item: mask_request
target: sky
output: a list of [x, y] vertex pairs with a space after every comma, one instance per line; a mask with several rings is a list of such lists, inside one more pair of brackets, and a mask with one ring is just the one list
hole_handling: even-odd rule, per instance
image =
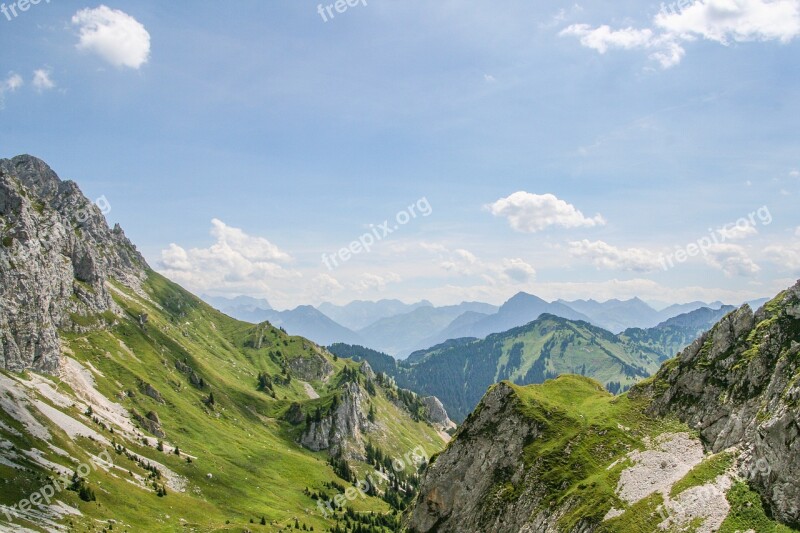
[[637, 297], [656, 302], [722, 301], [733, 303], [775, 294], [800, 277], [800, 131], [800, 0], [702, 0], [660, 4], [637, 1], [540, 2], [345, 0], [337, 4], [295, 0], [220, 2], [119, 1], [101, 4], [54, 0], [6, 2], [0, 8], [0, 158], [26, 153], [43, 158], [62, 178], [76, 181], [88, 197], [105, 201], [109, 223], [119, 222], [153, 268], [198, 294], [261, 297], [280, 309], [304, 304], [397, 298], [410, 302], [425, 298], [438, 305], [477, 300], [498, 304], [522, 290], [549, 299]]

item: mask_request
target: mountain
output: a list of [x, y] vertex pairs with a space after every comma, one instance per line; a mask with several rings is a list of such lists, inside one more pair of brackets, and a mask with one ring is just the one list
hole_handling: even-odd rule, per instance
[[406, 521], [409, 532], [513, 531], [567, 533], [688, 531], [791, 532], [800, 529], [800, 479], [796, 474], [800, 465], [800, 367], [800, 282], [754, 313], [747, 305], [727, 315], [676, 358], [665, 362], [657, 374], [618, 397], [610, 395], [599, 382], [580, 376], [562, 376], [539, 385], [520, 386], [505, 382], [492, 386], [461, 427], [445, 451], [438, 455], [423, 475], [420, 491]]
[[623, 341], [639, 347], [647, 347], [660, 354], [662, 361], [673, 357], [690, 344], [704, 332], [708, 330], [726, 315], [737, 308], [730, 306], [724, 306], [719, 309], [713, 310], [705, 307], [671, 318], [655, 327], [647, 329], [633, 328], [626, 330], [619, 336]]
[[[536, 319], [543, 314], [549, 314], [573, 320], [591, 321], [586, 316], [558, 302], [549, 303], [542, 299], [526, 293], [520, 292], [504, 303], [497, 312], [488, 316], [481, 318], [473, 316], [464, 321], [460, 327], [447, 329], [450, 338], [470, 337], [483, 338], [493, 333], [501, 332], [524, 325]], [[439, 342], [446, 340], [441, 338]]]
[[230, 316], [239, 320], [254, 323], [258, 323], [264, 321], [264, 312], [272, 310], [272, 308], [266, 299], [260, 299], [247, 296], [238, 296], [233, 298], [206, 296], [201, 296], [202, 299], [217, 309]]
[[560, 374], [575, 373], [594, 377], [615, 391], [626, 389], [638, 381], [649, 376], [658, 368], [659, 354], [622, 341], [609, 332], [584, 322], [577, 322], [546, 314], [529, 324], [500, 333], [490, 335], [483, 340], [465, 339], [437, 346], [428, 351], [415, 354], [412, 363], [400, 363], [395, 377], [400, 385], [425, 395], [435, 395], [441, 400], [454, 420], [461, 421], [472, 411], [489, 386], [505, 379], [520, 384], [541, 383]]
[[216, 297], [205, 297], [204, 300], [222, 312], [236, 319], [252, 323], [260, 323], [268, 321], [274, 326], [283, 328], [290, 334], [302, 336], [322, 345], [326, 345], [340, 342], [356, 344], [362, 342], [358, 334], [336, 322], [312, 306], [299, 306], [293, 310], [279, 311], [272, 309], [266, 300], [243, 296], [234, 298]]
[[423, 394], [431, 394], [440, 398], [452, 418], [460, 422], [475, 406], [487, 387], [503, 379], [519, 384], [540, 383], [546, 379], [566, 373], [579, 373], [598, 380], [614, 393], [624, 391], [656, 370], [659, 364], [688, 346], [698, 337], [735, 308], [729, 306], [716, 311], [705, 308], [672, 318], [650, 329], [632, 328], [618, 335], [581, 321], [572, 321], [551, 315], [543, 315], [537, 320], [524, 326], [489, 336], [483, 340], [472, 337], [451, 339], [427, 349], [415, 351], [406, 360], [395, 363], [387, 360], [390, 356], [374, 350], [340, 344], [329, 348], [338, 355], [366, 361], [395, 378], [400, 385]]
[[362, 329], [382, 319], [404, 314], [411, 312], [420, 307], [434, 307], [431, 303], [425, 300], [412, 304], [406, 304], [399, 300], [392, 300], [385, 299], [374, 302], [368, 301], [353, 301], [343, 307], [326, 302], [318, 306], [318, 310], [338, 323], [354, 331]]
[[281, 327], [291, 334], [305, 337], [321, 345], [326, 345], [341, 342], [356, 344], [362, 343], [361, 337], [356, 333], [335, 322], [312, 306], [300, 306], [294, 309], [285, 311], [265, 311], [261, 314], [262, 321], [266, 320], [277, 327]]
[[620, 332], [631, 327], [651, 327], [657, 325], [660, 321], [660, 313], [638, 298], [627, 300], [610, 300], [601, 303], [594, 300], [582, 300], [570, 301], [558, 300], [559, 303], [563, 304], [588, 317], [591, 323], [613, 332]]
[[0, 314], [2, 355], [0, 369], [0, 531], [275, 531], [290, 528], [319, 531], [332, 530], [346, 511], [353, 514], [349, 521], [367, 531], [378, 523], [390, 530], [399, 529], [399, 514], [412, 499], [427, 458], [442, 450], [452, 425], [439, 401], [401, 388], [387, 375], [374, 372], [368, 364], [337, 357], [308, 339], [290, 335], [268, 323], [252, 324], [227, 316], [152, 270], [119, 228], [109, 229], [102, 215], [72, 182], [62, 182], [44, 162], [28, 156], [0, 161]]
[[357, 331], [366, 345], [400, 358], [406, 356], [413, 351], [426, 346], [425, 341], [446, 329], [452, 322], [465, 313], [479, 313], [486, 314], [494, 312], [497, 308], [488, 304], [477, 302], [464, 302], [457, 305], [438, 307], [423, 306], [404, 314], [382, 319], [365, 328]]

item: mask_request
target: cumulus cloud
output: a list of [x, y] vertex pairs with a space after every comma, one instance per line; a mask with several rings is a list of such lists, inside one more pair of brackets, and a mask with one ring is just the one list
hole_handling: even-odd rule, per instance
[[14, 92], [24, 85], [24, 80], [20, 75], [13, 72], [10, 72], [8, 76], [5, 80], [0, 80], [0, 110], [4, 109], [5, 105], [5, 94], [8, 92]]
[[562, 200], [551, 194], [538, 195], [523, 191], [519, 191], [505, 198], [501, 198], [486, 207], [493, 215], [506, 218], [512, 228], [519, 232], [534, 233], [552, 226], [567, 228], [600, 226], [605, 224], [605, 220], [599, 214], [592, 218], [586, 217], [574, 206]]
[[655, 25], [668, 33], [689, 40], [699, 37], [725, 44], [732, 42], [761, 41], [778, 41], [787, 43], [800, 34], [800, 3], [796, 0], [700, 0], [679, 12], [661, 12], [654, 18]]
[[79, 11], [72, 17], [72, 23], [79, 27], [79, 41], [76, 47], [80, 50], [86, 51], [96, 54], [115, 67], [126, 67], [138, 69], [148, 61], [150, 52], [150, 35], [142, 24], [125, 12], [102, 5], [93, 9], [86, 8]]
[[471, 252], [465, 249], [451, 249], [441, 244], [422, 242], [420, 248], [437, 256], [439, 263], [439, 267], [449, 275], [480, 279], [491, 285], [514, 285], [534, 281], [536, 274], [536, 269], [521, 258], [506, 258], [495, 261], [484, 261]]
[[639, 30], [631, 27], [619, 30], [612, 30], [607, 24], [594, 28], [587, 24], [575, 24], [569, 26], [560, 32], [560, 36], [574, 36], [579, 38], [582, 45], [604, 54], [610, 49], [632, 49], [646, 47], [652, 42], [654, 34], [650, 29]]
[[160, 266], [163, 274], [197, 292], [213, 291], [266, 294], [270, 292], [272, 280], [300, 277], [298, 272], [285, 268], [291, 257], [266, 239], [249, 235], [239, 228], [232, 227], [217, 219], [213, 219], [210, 235], [216, 240], [209, 248], [194, 248], [187, 250], [173, 243], [161, 252]]
[[514, 283], [527, 283], [533, 281], [536, 276], [536, 271], [533, 266], [532, 266], [521, 259], [517, 258], [515, 259], [505, 259], [502, 264], [502, 273], [506, 281]]
[[708, 265], [720, 270], [728, 277], [749, 277], [758, 273], [761, 269], [749, 256], [744, 248], [740, 245], [728, 244], [714, 244], [706, 248], [705, 260]]
[[2, 81], [2, 89], [10, 91], [15, 91], [21, 87], [24, 83], [23, 78], [18, 74], [11, 72], [6, 80]]
[[49, 69], [38, 69], [34, 71], [33, 76], [32, 84], [36, 90], [40, 92], [53, 89], [56, 85], [51, 77], [51, 73]]
[[606, 25], [595, 27], [585, 24], [574, 24], [562, 30], [559, 35], [577, 37], [582, 45], [603, 54], [612, 49], [632, 50], [637, 49], [650, 51], [650, 58], [658, 62], [664, 70], [680, 64], [686, 52], [683, 43], [701, 39], [713, 41], [726, 45], [732, 42], [767, 41], [789, 42], [800, 34], [800, 0], [698, 0], [681, 11], [673, 2], [671, 9], [665, 9], [654, 17], [651, 28], [627, 28], [615, 30]]
[[725, 240], [741, 240], [758, 234], [757, 230], [748, 220], [746, 224], [737, 224], [724, 227], [717, 230], [720, 236]]
[[569, 242], [570, 254], [575, 257], [588, 258], [597, 268], [643, 272], [650, 272], [663, 268], [659, 255], [646, 249], [636, 248], [621, 249], [602, 241], [590, 241], [585, 239], [580, 241]]
[[[794, 273], [800, 272], [800, 244], [795, 243], [788, 245], [775, 245], [765, 248], [764, 255], [767, 260], [781, 267]], [[796, 235], [800, 238], [800, 227], [796, 231]]]

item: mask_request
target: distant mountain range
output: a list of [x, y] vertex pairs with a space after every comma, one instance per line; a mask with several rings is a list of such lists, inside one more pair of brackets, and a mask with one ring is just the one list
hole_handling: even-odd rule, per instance
[[374, 302], [358, 300], [351, 302], [347, 305], [341, 306], [326, 302], [319, 305], [317, 309], [338, 323], [354, 331], [360, 330], [369, 326], [382, 319], [402, 315], [423, 307], [433, 307], [432, 303], [426, 300], [411, 304], [407, 304], [399, 300], [390, 300], [385, 299]]
[[[617, 335], [582, 320], [572, 320], [545, 313], [527, 324], [489, 335], [485, 339], [469, 338], [452, 339], [426, 350], [415, 351], [404, 361], [395, 362], [389, 355], [362, 347], [339, 344], [330, 346], [329, 350], [341, 357], [368, 361], [371, 366], [394, 377], [399, 385], [425, 395], [435, 395], [441, 400], [452, 419], [460, 422], [477, 404], [487, 387], [504, 379], [520, 385], [536, 384], [563, 374], [577, 374], [593, 378], [615, 393], [622, 392], [655, 372], [663, 361], [675, 355], [735, 308], [729, 306], [716, 310], [702, 308], [670, 319], [650, 329], [631, 328]], [[537, 302], [534, 298], [520, 297], [508, 307], [529, 306]]]
[[[342, 343], [365, 346], [401, 359], [408, 357], [411, 353], [439, 345], [451, 339], [474, 338], [480, 339], [527, 324], [545, 313], [575, 321], [583, 321], [616, 334], [635, 329], [647, 330], [663, 323], [674, 317], [704, 308], [710, 311], [724, 308], [721, 302], [705, 303], [701, 301], [671, 305], [659, 311], [640, 299], [598, 301], [592, 300], [560, 300], [548, 302], [534, 295], [520, 292], [499, 307], [481, 302], [466, 302], [456, 305], [437, 307], [425, 300], [410, 304], [397, 300], [355, 301], [343, 306], [325, 303], [316, 308], [309, 306], [301, 306], [291, 310], [279, 311], [272, 309], [266, 300], [246, 297], [228, 298], [206, 296], [205, 300], [221, 311], [237, 319], [254, 323], [267, 321], [286, 330], [291, 334], [303, 336], [323, 345]], [[664, 349], [674, 355], [674, 343], [664, 337], [651, 342], [663, 343]], [[765, 300], [748, 303], [756, 310]], [[631, 332], [635, 337], [641, 333]], [[685, 336], [682, 331], [677, 338]]]

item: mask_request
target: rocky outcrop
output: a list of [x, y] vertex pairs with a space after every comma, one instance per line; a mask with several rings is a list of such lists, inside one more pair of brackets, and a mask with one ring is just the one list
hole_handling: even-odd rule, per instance
[[431, 424], [445, 428], [453, 427], [454, 423], [449, 418], [445, 408], [441, 401], [436, 396], [429, 396], [421, 399], [426, 411], [426, 418]]
[[0, 160], [0, 365], [5, 369], [17, 371], [29, 368], [52, 373], [57, 370], [60, 351], [58, 329], [77, 330], [104, 326], [100, 314], [118, 312], [106, 284], [112, 278], [138, 291], [149, 267], [118, 226], [110, 229], [99, 207], [84, 196], [74, 182], [61, 180], [45, 163], [31, 156], [21, 156], [8, 160]]
[[150, 383], [144, 382], [140, 382], [139, 387], [140, 391], [145, 395], [151, 398], [157, 402], [163, 404], [165, 403], [159, 391], [153, 387]]
[[[800, 524], [800, 439], [800, 282], [755, 312], [745, 306], [725, 318], [672, 361], [665, 364], [652, 383], [635, 389], [632, 394], [652, 397], [650, 413], [661, 416], [669, 414], [676, 416], [698, 430], [709, 451], [717, 452], [735, 446], [746, 452], [742, 470], [753, 474], [747, 477], [769, 505], [774, 516], [782, 522], [796, 526]], [[756, 467], [756, 462], [769, 468]]]
[[321, 416], [319, 420], [314, 419], [310, 420], [300, 439], [300, 443], [305, 447], [313, 451], [327, 450], [334, 456], [364, 460], [365, 456], [365, 443], [364, 434], [370, 430], [372, 426], [368, 419], [368, 394], [357, 383], [348, 383], [343, 386], [341, 394], [334, 408], [328, 414]]
[[162, 428], [160, 419], [155, 411], [151, 411], [145, 416], [143, 416], [134, 410], [132, 413], [132, 418], [145, 430], [158, 438], [165, 438], [166, 434]]
[[314, 351], [311, 355], [303, 357], [297, 357], [288, 361], [288, 366], [294, 375], [305, 381], [324, 380], [333, 374], [334, 369], [327, 359]]
[[[528, 468], [522, 459], [525, 446], [542, 435], [542, 429], [534, 422], [521, 415], [516, 407], [519, 401], [512, 387], [505, 383], [499, 383], [488, 392], [476, 410], [465, 422], [445, 452], [439, 455], [424, 475], [416, 502], [408, 517], [407, 526], [411, 532], [520, 532], [560, 532], [555, 523], [567, 509], [548, 509], [539, 513], [545, 494], [545, 487], [539, 481], [540, 472], [535, 468]], [[507, 490], [521, 491], [511, 499], [504, 494]]]

